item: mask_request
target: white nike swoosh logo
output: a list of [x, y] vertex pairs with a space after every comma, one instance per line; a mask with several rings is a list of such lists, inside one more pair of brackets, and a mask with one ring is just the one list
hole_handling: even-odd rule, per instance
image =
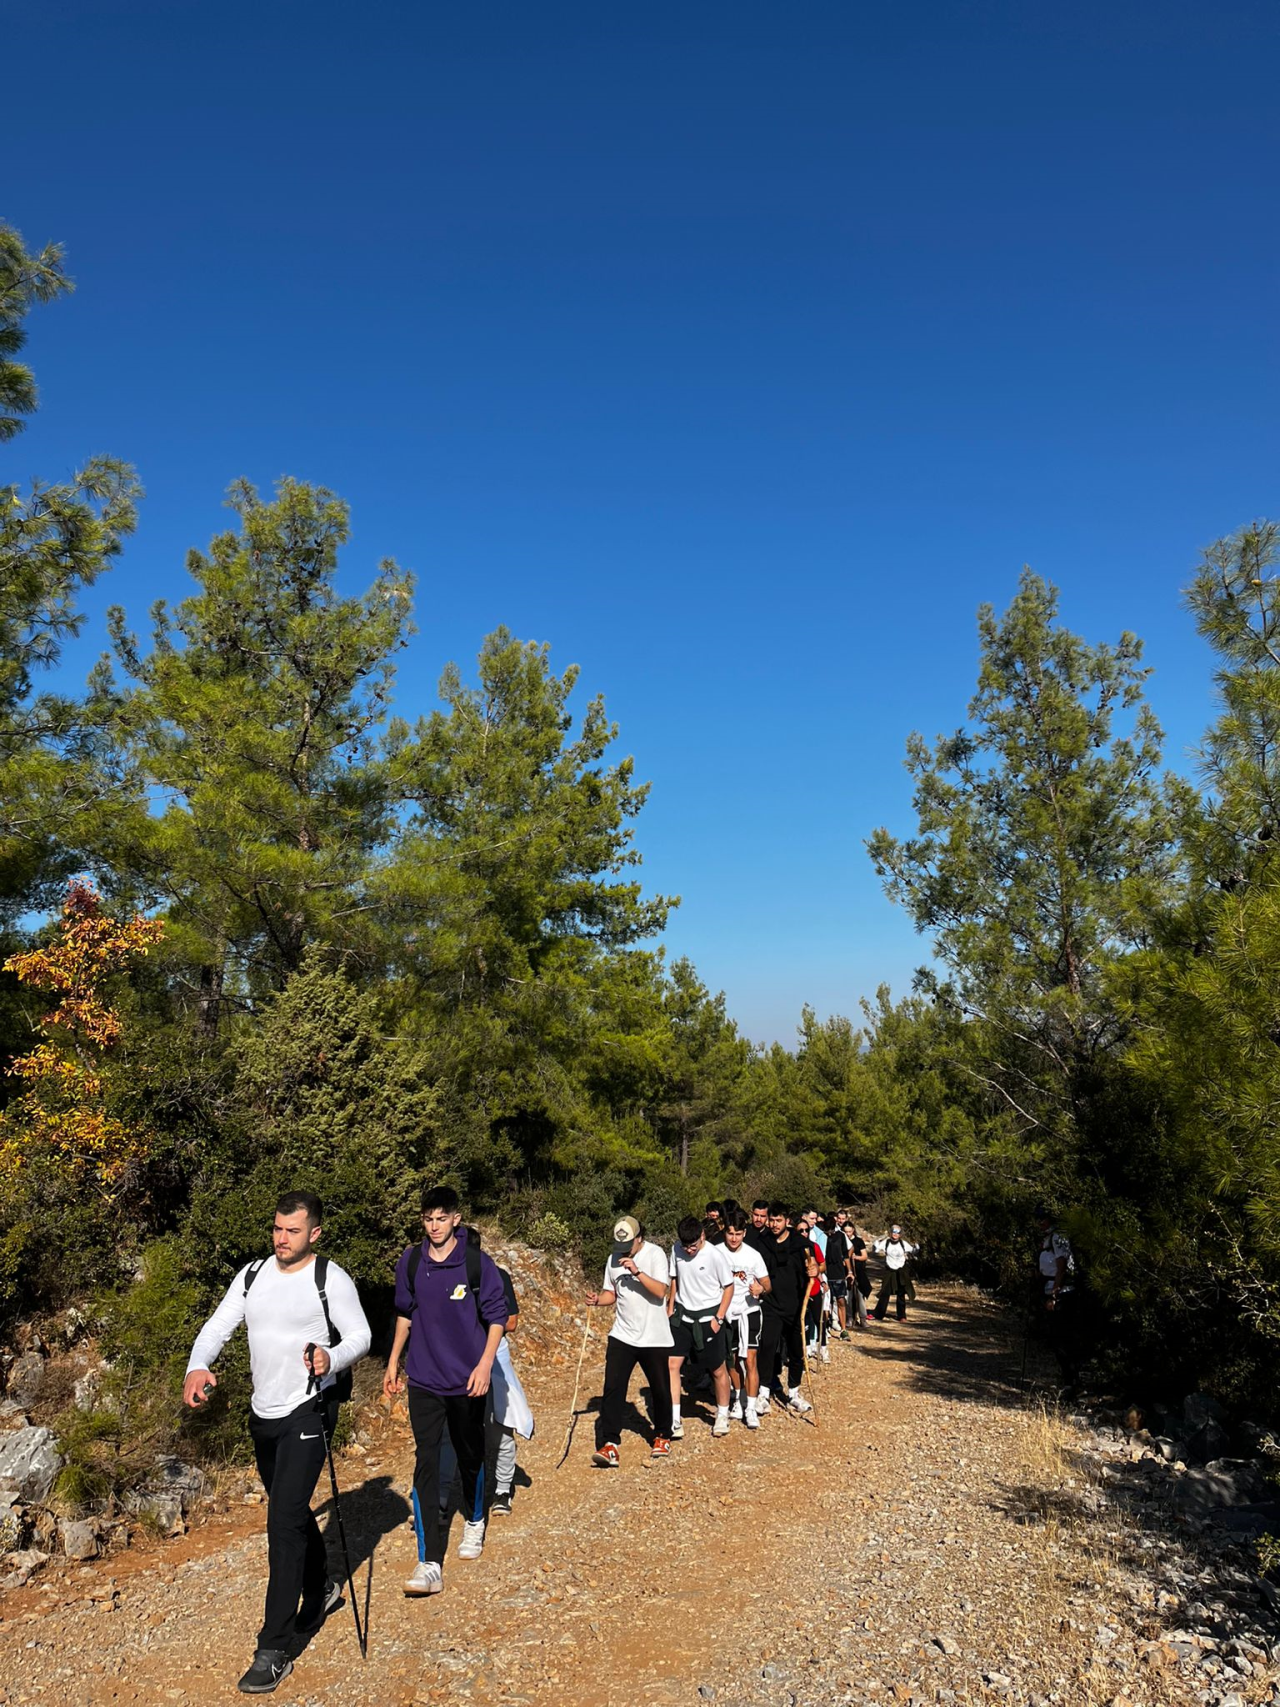
[[319, 1438], [319, 1434], [308, 1434], [302, 1433], [299, 1438], [302, 1440], [310, 1440]]

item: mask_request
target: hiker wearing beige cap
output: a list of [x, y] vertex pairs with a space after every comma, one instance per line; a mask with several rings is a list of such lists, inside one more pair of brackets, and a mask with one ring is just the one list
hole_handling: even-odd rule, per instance
[[588, 1307], [614, 1305], [615, 1320], [607, 1341], [603, 1398], [596, 1426], [596, 1447], [592, 1462], [605, 1469], [619, 1464], [622, 1419], [631, 1375], [638, 1362], [649, 1384], [655, 1432], [650, 1455], [660, 1460], [669, 1457], [672, 1419], [668, 1369], [673, 1337], [666, 1306], [670, 1269], [663, 1249], [645, 1240], [642, 1225], [632, 1216], [623, 1216], [613, 1227], [614, 1249], [606, 1265], [602, 1290], [587, 1296]]

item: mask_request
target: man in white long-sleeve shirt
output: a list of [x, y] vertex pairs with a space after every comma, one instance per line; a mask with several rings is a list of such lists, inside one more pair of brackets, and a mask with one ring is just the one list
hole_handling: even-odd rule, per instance
[[[346, 1385], [339, 1380], [369, 1349], [371, 1334], [353, 1282], [343, 1270], [316, 1255], [321, 1229], [321, 1204], [313, 1194], [299, 1191], [283, 1195], [277, 1205], [272, 1236], [274, 1256], [243, 1267], [194, 1343], [184, 1385], [184, 1403], [197, 1408], [217, 1383], [211, 1367], [240, 1323], [246, 1324], [252, 1375], [250, 1426], [258, 1469], [268, 1496], [268, 1580], [264, 1618], [253, 1663], [238, 1684], [244, 1693], [269, 1693], [289, 1674], [301, 1638], [313, 1633], [340, 1598], [342, 1585], [328, 1581], [324, 1542], [309, 1503], [325, 1459], [324, 1432], [332, 1434]], [[309, 1387], [314, 1374], [320, 1393]]]

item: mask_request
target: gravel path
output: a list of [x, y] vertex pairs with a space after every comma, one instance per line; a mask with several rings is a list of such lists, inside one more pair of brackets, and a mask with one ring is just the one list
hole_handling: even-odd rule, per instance
[[[1239, 1552], [1205, 1559], [1212, 1537], [1178, 1530], [1159, 1501], [1147, 1508], [1111, 1485], [1103, 1448], [1090, 1433], [1056, 1421], [1015, 1392], [1018, 1356], [1004, 1317], [977, 1294], [960, 1288], [924, 1292], [908, 1323], [879, 1325], [841, 1346], [815, 1377], [819, 1425], [774, 1414], [754, 1437], [739, 1425], [723, 1442], [694, 1422], [668, 1464], [651, 1464], [639, 1438], [627, 1435], [619, 1471], [590, 1469], [591, 1416], [579, 1419], [570, 1460], [557, 1472], [575, 1360], [561, 1349], [527, 1373], [541, 1432], [520, 1457], [532, 1483], [518, 1490], [514, 1515], [492, 1520], [482, 1562], [447, 1561], [442, 1597], [406, 1602], [399, 1587], [414, 1558], [406, 1517], [407, 1430], [393, 1424], [340, 1466], [348, 1533], [358, 1554], [357, 1592], [369, 1595], [370, 1655], [362, 1665], [345, 1604], [312, 1643], [275, 1699], [308, 1707], [434, 1703], [456, 1698], [519, 1707], [718, 1702], [723, 1707], [850, 1707], [856, 1703], [1011, 1702], [1184, 1707], [1280, 1700], [1268, 1646], [1274, 1614]], [[261, 1505], [235, 1505], [178, 1541], [120, 1554], [86, 1567], [58, 1567], [0, 1602], [0, 1702], [227, 1702], [250, 1655], [266, 1567]], [[1205, 1572], [1201, 1625], [1221, 1638], [1182, 1629], [1189, 1571]], [[599, 1390], [599, 1341], [584, 1369], [582, 1401]]]

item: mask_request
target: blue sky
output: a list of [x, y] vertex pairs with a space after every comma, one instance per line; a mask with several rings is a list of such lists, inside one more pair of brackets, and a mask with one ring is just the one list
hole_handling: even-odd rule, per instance
[[650, 886], [685, 898], [669, 932], [753, 1038], [790, 1037], [802, 1002], [847, 1013], [883, 979], [903, 993], [923, 948], [881, 893], [861, 843], [875, 825], [911, 828], [904, 740], [956, 726], [975, 683], [977, 603], [1007, 604], [1024, 562], [1061, 586], [1064, 621], [1093, 640], [1142, 634], [1171, 762], [1181, 766], [1211, 712], [1210, 663], [1178, 600], [1203, 544], [1279, 506], [1276, 411], [1280, 12], [1272, 4], [1006, 4], [601, 6], [47, 1], [4, 17], [11, 169], [0, 210], [34, 244], [63, 241], [78, 292], [31, 323], [43, 413], [0, 456], [0, 479], [55, 478], [100, 449], [134, 460], [149, 492], [139, 535], [90, 599], [91, 620], [70, 664], [81, 673], [102, 646], [105, 605], [122, 601], [139, 627], [152, 599], [185, 592], [184, 553], [224, 524], [222, 492], [241, 474], [266, 487], [282, 473], [329, 484], [353, 504], [355, 531], [343, 575], [354, 590], [387, 554], [417, 571], [419, 635], [401, 667], [398, 710], [428, 710], [443, 662], [467, 663], [499, 622], [582, 668], [582, 696], [601, 690], [653, 794], [637, 830]]

